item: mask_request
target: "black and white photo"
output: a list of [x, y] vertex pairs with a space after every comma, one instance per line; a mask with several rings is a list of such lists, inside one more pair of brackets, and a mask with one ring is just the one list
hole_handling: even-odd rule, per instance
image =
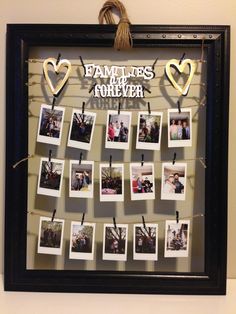
[[100, 201], [112, 201], [110, 202], [119, 201], [124, 201], [124, 164], [120, 164], [112, 163], [111, 168], [109, 164], [100, 164]]
[[96, 118], [96, 113], [90, 112], [86, 112], [86, 110], [83, 114], [82, 111], [77, 109], [73, 109], [72, 114], [69, 133], [68, 141], [67, 146], [86, 150], [90, 150], [93, 137], [94, 130]]
[[161, 195], [161, 199], [164, 200], [185, 200], [186, 194], [186, 186], [187, 168], [187, 164], [185, 163], [175, 163], [173, 166], [173, 163], [163, 163], [162, 166], [162, 178]]
[[136, 145], [136, 149], [156, 150], [160, 150], [161, 137], [162, 131], [162, 112], [152, 112], [149, 114], [146, 112], [139, 112], [138, 117], [137, 130]]
[[136, 224], [134, 225], [133, 234], [133, 259], [136, 260], [150, 260], [157, 261], [158, 259], [158, 225], [156, 224], [145, 224], [145, 226], [142, 224]]
[[116, 227], [112, 224], [104, 224], [104, 228], [103, 247], [103, 260], [125, 261], [127, 260], [127, 245], [128, 229], [128, 225], [124, 224], [117, 224]]
[[191, 108], [182, 108], [180, 113], [177, 109], [169, 109], [168, 112], [168, 147], [188, 147], [192, 146], [192, 113]]
[[57, 197], [60, 197], [61, 193], [62, 184], [64, 167], [64, 160], [55, 159], [51, 159], [51, 161], [50, 162], [48, 158], [41, 158], [40, 160], [40, 164], [38, 180], [38, 184], [37, 193], [39, 194]]
[[94, 167], [94, 163], [93, 161], [89, 161], [81, 160], [81, 162], [78, 160], [70, 160], [70, 169], [69, 190], [69, 196], [71, 197], [86, 198], [93, 198], [93, 187]]
[[95, 228], [95, 224], [93, 223], [87, 223], [83, 222], [83, 224], [80, 222], [71, 221], [70, 246], [69, 259], [89, 260], [93, 260], [94, 256], [94, 250]]
[[129, 145], [131, 128], [131, 112], [121, 111], [119, 112], [110, 110], [107, 114], [106, 138], [105, 145], [106, 148], [121, 149], [129, 149]]
[[180, 220], [177, 224], [176, 220], [167, 220], [166, 222], [165, 235], [165, 248], [164, 257], [188, 257], [189, 243], [189, 235], [190, 221], [188, 220]]
[[64, 228], [64, 220], [60, 219], [56, 219], [56, 217], [52, 222], [52, 219], [48, 217], [40, 217], [39, 229], [38, 242], [38, 247], [37, 252], [40, 253], [44, 254], [61, 255], [62, 253], [63, 236]]
[[152, 163], [144, 163], [142, 166], [141, 163], [130, 163], [130, 182], [131, 200], [142, 200], [155, 199], [155, 181], [154, 164]]
[[51, 144], [56, 145], [60, 145], [61, 141], [63, 125], [64, 118], [65, 108], [55, 106], [53, 110], [51, 105], [42, 104], [41, 106], [39, 120], [38, 128], [37, 141], [39, 142]]

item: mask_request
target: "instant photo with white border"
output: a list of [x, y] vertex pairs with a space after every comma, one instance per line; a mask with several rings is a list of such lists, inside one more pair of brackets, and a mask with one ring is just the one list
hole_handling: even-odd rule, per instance
[[[187, 175], [187, 163], [178, 163], [176, 162], [173, 166], [173, 163], [169, 162], [171, 163], [162, 163], [162, 170], [161, 191], [161, 199], [164, 200], [179, 200], [184, 201], [186, 197], [186, 185], [187, 179], [186, 181]], [[176, 193], [175, 190], [175, 186], [174, 182], [175, 178], [173, 174], [178, 173], [179, 175], [178, 182], [179, 180], [180, 184], [184, 186], [183, 191], [183, 193]], [[170, 173], [168, 177], [165, 176], [165, 171], [166, 168], [171, 170], [167, 170], [166, 172]], [[184, 177], [183, 178], [180, 174], [183, 172], [184, 173]]]
[[[120, 111], [119, 115], [117, 110], [108, 110], [107, 113], [106, 135], [105, 144], [105, 148], [118, 149], [122, 149], [126, 150], [129, 149], [130, 138], [131, 128], [131, 122], [132, 114], [131, 112], [121, 111]], [[109, 122], [109, 117], [110, 115], [114, 115], [118, 116], [122, 118], [122, 116], [127, 116], [128, 122], [124, 127], [128, 128], [128, 131], [127, 142], [117, 141], [110, 141], [108, 140]], [[118, 134], [114, 131], [114, 138], [117, 137]], [[124, 121], [121, 121], [118, 123], [122, 122]], [[128, 127], [127, 125], [128, 123]]]
[[[158, 259], [158, 224], [152, 224], [147, 223], [144, 228], [143, 224], [134, 224], [133, 229], [133, 259], [136, 260], [144, 260], [157, 261]], [[147, 243], [147, 249], [143, 248], [144, 242], [142, 238], [136, 239], [136, 228], [142, 228], [143, 235], [147, 238], [146, 241], [150, 240], [150, 243]], [[149, 232], [152, 231], [148, 228], [154, 228], [155, 230], [155, 243], [153, 246], [153, 235]], [[154, 247], [154, 252], [147, 252], [148, 250], [151, 245]], [[148, 236], [150, 237], [148, 240]], [[136, 252], [139, 251], [140, 249], [140, 252]]]
[[[60, 145], [62, 136], [62, 132], [64, 119], [65, 109], [64, 107], [54, 106], [54, 110], [52, 110], [52, 105], [42, 104], [41, 106], [39, 118], [38, 127], [37, 138], [37, 142], [45, 143], [55, 145]], [[62, 113], [62, 117], [60, 123], [59, 138], [51, 136], [43, 135], [40, 134], [41, 127], [43, 116], [43, 111], [46, 110], [47, 110], [51, 112], [56, 111], [61, 111]]]
[[[40, 165], [38, 179], [37, 194], [39, 194], [51, 196], [56, 197], [60, 197], [61, 193], [63, 177], [64, 167], [64, 160], [55, 159], [51, 159], [51, 163], [54, 164], [52, 163], [60, 164], [61, 166], [61, 170], [60, 168], [61, 173], [59, 187], [59, 189], [54, 189], [45, 187], [41, 187], [40, 185], [42, 169], [42, 163], [46, 161], [48, 165], [48, 167], [50, 167], [50, 163], [48, 158], [43, 157], [43, 158], [40, 159]], [[52, 170], [53, 172], [57, 170]]]
[[[53, 222], [52, 223], [51, 218], [47, 217], [40, 217], [39, 227], [38, 240], [38, 244], [37, 251], [38, 253], [56, 255], [62, 255], [63, 238], [64, 230], [64, 220], [54, 218]], [[43, 222], [45, 221], [51, 224], [56, 223], [61, 223], [62, 225], [61, 229], [60, 246], [59, 248], [49, 247], [44, 246], [40, 245], [41, 240], [41, 236], [42, 222]]]
[[[123, 201], [124, 201], [124, 164], [112, 163], [111, 168], [109, 164], [110, 163], [102, 163], [104, 164], [100, 164], [100, 174], [99, 178], [100, 194], [100, 201], [112, 202]], [[115, 168], [121, 168], [121, 185], [122, 183], [121, 190], [121, 194], [112, 194], [112, 190], [114, 190], [109, 188], [110, 187], [104, 188], [102, 186], [102, 172], [103, 168], [110, 168], [111, 170]], [[106, 190], [107, 190], [107, 194], [105, 194], [101, 191]], [[111, 190], [111, 192], [109, 195], [109, 190]]]
[[[116, 231], [113, 224], [104, 224], [103, 244], [103, 260], [123, 261], [126, 261], [127, 259], [127, 252], [128, 226], [127, 224], [117, 224], [116, 227]], [[120, 236], [119, 232], [120, 232], [119, 228], [124, 228], [125, 230], [125, 239], [123, 239], [123, 242], [125, 246], [124, 249], [124, 253], [115, 253], [117, 252], [111, 253], [107, 253], [106, 250], [106, 228], [112, 228], [113, 232], [118, 233], [117, 237]], [[112, 248], [110, 249], [118, 250], [119, 243], [115, 237], [114, 239], [114, 243], [112, 244], [114, 248]]]
[[[168, 118], [167, 122], [168, 126], [168, 147], [191, 147], [192, 145], [192, 112], [191, 108], [181, 108], [181, 113], [179, 113], [178, 109], [168, 109]], [[188, 120], [189, 122], [188, 128], [189, 130], [190, 138], [188, 139], [178, 139], [182, 137], [182, 124], [180, 130], [178, 128], [178, 121], [186, 120], [186, 117], [185, 119], [183, 118], [184, 114], [189, 114]], [[171, 121], [173, 120], [177, 121], [176, 128], [177, 139], [172, 139], [171, 138]], [[176, 119], [171, 118], [171, 114], [175, 114], [176, 118]]]
[[93, 138], [94, 131], [96, 119], [96, 113], [87, 111], [84, 111], [84, 116], [89, 116], [93, 117], [93, 123], [90, 136], [90, 140], [89, 143], [83, 142], [84, 141], [71, 140], [71, 134], [73, 125], [74, 115], [74, 114], [79, 115], [83, 114], [82, 113], [82, 111], [77, 109], [73, 109], [71, 119], [69, 132], [67, 146], [71, 147], [76, 148], [87, 150], [89, 151], [91, 149], [91, 145]]
[[[155, 199], [155, 180], [154, 163], [148, 163], [144, 162], [142, 167], [141, 162], [139, 163], [130, 163], [130, 186], [131, 200], [151, 200]], [[141, 175], [142, 176], [141, 181], [141, 191], [143, 192], [138, 192], [139, 188], [138, 183], [138, 178], [139, 180]], [[137, 186], [133, 186], [135, 181], [137, 182]], [[139, 174], [142, 169], [145, 173]], [[137, 180], [133, 180], [135, 175], [136, 179], [137, 176]], [[148, 183], [153, 185], [148, 187]], [[150, 175], [149, 168], [151, 169], [151, 173]], [[137, 193], [134, 192], [134, 189], [136, 189]], [[135, 169], [136, 167], [137, 171], [135, 174]], [[150, 176], [152, 177], [152, 181], [150, 180]], [[144, 192], [146, 188], [147, 192]]]
[[[165, 242], [164, 257], [188, 257], [189, 245], [189, 238], [190, 220], [179, 220], [178, 225], [176, 221], [177, 220], [168, 220], [166, 221], [165, 232]], [[182, 236], [185, 239], [181, 241], [186, 241], [186, 247], [185, 249], [181, 249], [178, 242], [174, 245], [178, 245], [176, 250], [167, 249], [171, 246], [171, 241], [173, 241], [173, 237], [177, 236], [175, 237], [177, 238], [178, 234], [176, 234], [178, 232], [183, 224], [188, 226], [187, 227], [187, 231], [185, 235], [184, 231]], [[175, 240], [179, 242], [179, 238]]]
[[[160, 150], [161, 139], [162, 131], [162, 121], [163, 113], [161, 112], [156, 112], [152, 111], [150, 115], [147, 111], [140, 111], [138, 114], [137, 130], [136, 141], [136, 149], [155, 150]], [[142, 115], [149, 117], [153, 116], [160, 117], [159, 130], [159, 135], [158, 142], [149, 142], [139, 141], [140, 123], [141, 114]]]
[[[88, 198], [93, 198], [94, 184], [94, 161], [90, 161], [82, 160], [81, 159], [81, 164], [79, 164], [80, 161], [78, 160], [70, 160], [69, 179], [69, 197]], [[83, 170], [83, 165], [91, 165], [91, 183], [89, 184], [87, 184], [87, 190], [85, 191], [81, 189], [82, 190], [73, 190], [72, 187], [72, 179], [73, 181], [72, 174], [72, 168], [74, 164], [79, 170], [80, 167], [82, 172]]]
[[[96, 224], [94, 223], [90, 223], [84, 222], [82, 226], [81, 224], [82, 223], [77, 221], [71, 221], [70, 240], [69, 259], [88, 260], [93, 260], [94, 258], [94, 248], [95, 232], [95, 228]], [[76, 229], [82, 229], [85, 227], [91, 227], [92, 229], [92, 239], [90, 239], [91, 251], [91, 252], [84, 251], [82, 250], [77, 252], [73, 251], [72, 250], [72, 242], [77, 239], [73, 239], [74, 235], [73, 228], [76, 227], [78, 228]], [[83, 245], [86, 245], [86, 240], [85, 238], [85, 244]], [[84, 231], [82, 230], [81, 230], [82, 232]]]

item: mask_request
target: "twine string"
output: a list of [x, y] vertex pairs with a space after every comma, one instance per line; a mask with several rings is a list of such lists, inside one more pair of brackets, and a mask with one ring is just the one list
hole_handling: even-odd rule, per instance
[[124, 50], [132, 48], [133, 44], [132, 36], [130, 30], [130, 21], [127, 14], [126, 10], [123, 4], [118, 0], [109, 0], [104, 3], [104, 4], [99, 13], [98, 20], [99, 20], [99, 24], [103, 24], [105, 19], [106, 24], [115, 24], [115, 21], [112, 15], [112, 9], [116, 9], [119, 13], [120, 14], [120, 18], [115, 36], [114, 43], [114, 48], [118, 50]]

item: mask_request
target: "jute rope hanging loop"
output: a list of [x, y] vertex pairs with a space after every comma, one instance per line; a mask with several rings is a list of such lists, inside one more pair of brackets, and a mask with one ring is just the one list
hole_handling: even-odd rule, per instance
[[99, 24], [103, 24], [105, 19], [106, 24], [115, 24], [115, 21], [112, 15], [112, 9], [115, 9], [114, 8], [118, 10], [120, 15], [120, 21], [119, 21], [115, 37], [114, 44], [114, 48], [118, 50], [121, 50], [128, 49], [132, 48], [133, 44], [132, 36], [130, 32], [130, 22], [125, 8], [123, 4], [118, 0], [109, 0], [104, 3], [104, 4], [99, 13]]

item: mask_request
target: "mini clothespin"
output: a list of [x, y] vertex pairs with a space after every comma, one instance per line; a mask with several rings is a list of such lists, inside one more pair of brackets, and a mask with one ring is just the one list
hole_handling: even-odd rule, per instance
[[118, 108], [118, 115], [120, 115], [120, 111], [121, 103], [119, 101]]
[[97, 84], [95, 82], [89, 90], [89, 93], [91, 93], [94, 89]]
[[180, 101], [177, 101], [178, 111], [180, 114], [181, 112], [181, 110]]
[[[152, 66], [152, 70], [154, 71], [155, 70], [155, 66], [158, 60], [158, 58], [156, 58]], [[154, 72], [154, 74], [155, 74], [155, 73]]]
[[176, 211], [176, 222], [178, 225], [179, 221], [179, 211]]
[[49, 160], [47, 161], [51, 162], [52, 152], [51, 148], [49, 151]]
[[85, 102], [83, 102], [82, 105], [82, 114], [84, 114], [85, 104]]
[[85, 216], [85, 213], [83, 213], [81, 221], [81, 225], [83, 225]]
[[51, 222], [53, 222], [55, 217], [56, 212], [56, 208], [55, 210], [54, 208], [51, 220]]
[[51, 109], [53, 112], [54, 108], [56, 99], [55, 95], [53, 98], [52, 105], [52, 109]]
[[113, 224], [115, 229], [117, 229], [116, 220], [114, 216], [113, 218]]
[[143, 85], [142, 84], [143, 91], [147, 91], [150, 95], [151, 93], [151, 91]]
[[84, 70], [84, 77], [85, 75], [85, 66], [83, 61], [82, 56], [79, 56], [82, 66]]
[[180, 66], [182, 62], [185, 57], [186, 53], [184, 52], [181, 58], [180, 59], [179, 64]]
[[80, 154], [79, 165], [81, 165], [82, 157], [83, 159], [83, 153], [81, 152]]
[[177, 155], [175, 151], [174, 154], [172, 164], [174, 165], [176, 161], [176, 157]]
[[150, 102], [146, 103], [148, 104], [148, 111], [149, 115], [151, 115]]
[[141, 162], [141, 166], [143, 166], [144, 162], [144, 154], [142, 154], [141, 158], [142, 156]]
[[[58, 53], [58, 56], [56, 62], [56, 64], [57, 66], [59, 62], [61, 57], [61, 53]], [[58, 74], [58, 73], [57, 72], [57, 74]]]
[[142, 218], [143, 227], [146, 231], [146, 225], [145, 220], [143, 215]]
[[109, 167], [111, 168], [112, 166], [112, 155], [110, 155]]

